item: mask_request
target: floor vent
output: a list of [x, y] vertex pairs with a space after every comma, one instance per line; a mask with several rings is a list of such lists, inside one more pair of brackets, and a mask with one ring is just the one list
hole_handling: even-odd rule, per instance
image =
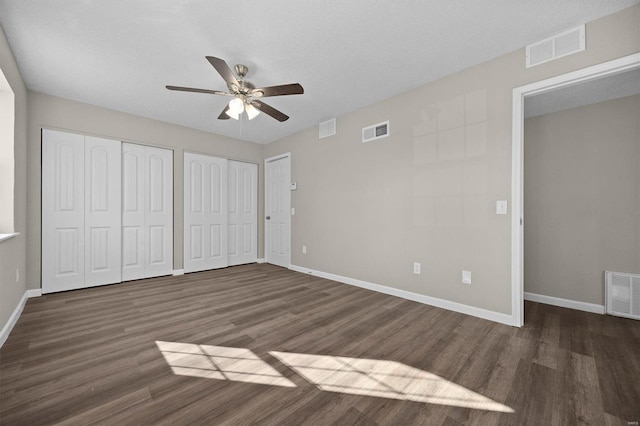
[[554, 60], [577, 52], [584, 51], [586, 47], [585, 38], [585, 25], [577, 27], [541, 41], [526, 46], [526, 66], [527, 68]]
[[320, 123], [319, 128], [319, 137], [320, 139], [335, 135], [336, 133], [336, 120], [334, 117], [333, 119]]
[[629, 318], [640, 319], [640, 275], [606, 271], [605, 276], [606, 310], [607, 314]]
[[362, 129], [362, 143], [368, 142], [379, 139], [389, 136], [389, 121], [384, 122], [376, 124]]

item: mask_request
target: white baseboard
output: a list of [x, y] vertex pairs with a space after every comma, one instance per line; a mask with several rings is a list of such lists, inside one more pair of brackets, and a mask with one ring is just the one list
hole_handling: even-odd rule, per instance
[[38, 297], [42, 296], [42, 290], [40, 289], [28, 289], [26, 292], [28, 298], [31, 298]]
[[605, 306], [601, 305], [577, 301], [566, 299], [543, 295], [526, 292], [524, 294], [524, 299], [530, 301], [566, 308], [599, 314], [605, 314]]
[[0, 348], [5, 343], [11, 332], [13, 328], [17, 322], [25, 306], [28, 299], [34, 297], [38, 297], [42, 295], [41, 289], [27, 289], [18, 304], [9, 319], [0, 332]]
[[510, 314], [505, 314], [441, 299], [399, 289], [355, 279], [293, 265], [288, 268], [298, 272], [305, 273], [343, 283], [398, 297], [441, 308], [504, 324], [509, 325], [514, 325], [513, 318]]
[[176, 269], [178, 270], [173, 270], [172, 276], [176, 276], [184, 275], [185, 272], [184, 269]]
[[257, 261], [257, 263], [262, 264], [260, 263], [265, 263], [265, 259], [263, 258], [258, 258]]

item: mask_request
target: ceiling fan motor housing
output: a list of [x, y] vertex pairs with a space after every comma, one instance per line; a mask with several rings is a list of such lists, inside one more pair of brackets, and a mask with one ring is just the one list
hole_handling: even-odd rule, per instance
[[243, 79], [248, 74], [248, 66], [241, 64], [237, 64], [234, 68], [236, 73], [239, 77], [238, 82], [238, 86], [232, 83], [228, 86], [231, 92], [236, 95], [249, 95], [249, 92], [255, 89], [255, 85], [249, 81]]

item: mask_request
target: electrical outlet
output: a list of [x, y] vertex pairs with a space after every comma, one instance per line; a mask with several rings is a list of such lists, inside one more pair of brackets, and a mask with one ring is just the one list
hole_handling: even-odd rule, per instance
[[19, 282], [19, 276], [20, 278], [19, 272], [19, 268], [16, 268], [16, 282]]
[[307, 247], [308, 246], [304, 245], [302, 247], [302, 253], [305, 254], [307, 253]]
[[472, 272], [470, 271], [463, 270], [462, 273], [462, 283], [465, 284], [471, 284], [472, 282]]
[[415, 262], [414, 261], [413, 268], [413, 273], [416, 274], [420, 275], [421, 273], [421, 263]]

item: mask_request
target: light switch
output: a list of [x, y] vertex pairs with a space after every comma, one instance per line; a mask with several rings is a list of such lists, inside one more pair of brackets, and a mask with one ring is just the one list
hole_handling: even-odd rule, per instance
[[291, 182], [290, 185], [290, 189], [292, 190], [296, 190], [297, 188], [297, 182]]
[[507, 200], [500, 200], [496, 202], [496, 214], [501, 215], [506, 215], [508, 211], [508, 205]]
[[291, 209], [291, 214], [292, 216], [295, 215], [295, 209], [293, 206]]
[[472, 275], [471, 271], [467, 271], [463, 270], [462, 273], [462, 283], [467, 284], [471, 284], [472, 280]]

